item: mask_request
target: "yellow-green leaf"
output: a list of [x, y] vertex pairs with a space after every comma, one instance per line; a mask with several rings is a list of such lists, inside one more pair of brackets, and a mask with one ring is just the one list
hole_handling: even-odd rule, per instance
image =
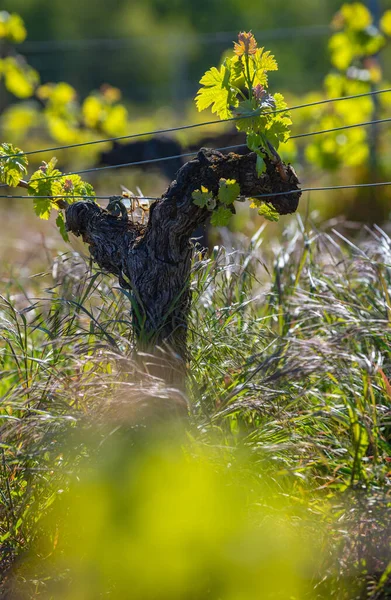
[[383, 15], [380, 21], [380, 27], [383, 32], [388, 36], [391, 36], [391, 10], [387, 10]]
[[27, 65], [20, 63], [15, 57], [9, 57], [3, 60], [3, 65], [2, 70], [4, 75], [5, 83], [7, 90], [17, 97], [20, 98], [29, 98], [34, 94], [35, 90], [39, 83], [39, 75], [34, 69]]
[[344, 25], [348, 28], [357, 31], [361, 31], [365, 29], [372, 24], [372, 18], [371, 14], [369, 10], [363, 3], [359, 2], [354, 2], [350, 4], [344, 4], [340, 10], [340, 13], [343, 19]]
[[199, 90], [195, 99], [197, 108], [200, 112], [210, 107], [213, 113], [217, 114], [222, 119], [230, 118], [231, 114], [229, 107], [230, 101], [229, 73], [226, 66], [222, 65], [219, 70], [214, 67], [207, 71], [201, 79], [200, 83], [203, 87]]
[[258, 212], [258, 214], [268, 220], [273, 222], [277, 222], [278, 221], [280, 216], [276, 209], [270, 204], [266, 203], [264, 203], [259, 207]]
[[23, 152], [19, 148], [15, 147], [12, 144], [4, 143], [0, 145], [0, 182], [5, 183], [11, 187], [16, 187], [27, 172], [28, 159], [25, 155], [18, 156], [18, 154]]

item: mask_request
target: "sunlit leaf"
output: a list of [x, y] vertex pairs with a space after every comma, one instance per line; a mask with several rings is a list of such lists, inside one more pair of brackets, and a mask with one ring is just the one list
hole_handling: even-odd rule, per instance
[[40, 218], [44, 220], [48, 220], [50, 216], [53, 207], [53, 203], [51, 199], [38, 198], [34, 198], [33, 203], [35, 214]]
[[104, 113], [104, 106], [101, 100], [96, 95], [91, 95], [86, 98], [83, 103], [82, 107], [82, 111], [83, 117], [87, 127], [95, 128], [99, 124], [103, 117]]
[[19, 156], [13, 156], [23, 152], [20, 149], [15, 147], [12, 144], [4, 143], [0, 145], [0, 179], [1, 183], [5, 183], [11, 187], [16, 187], [26, 174], [27, 170], [28, 161], [27, 157], [23, 155]]
[[219, 70], [214, 67], [207, 71], [200, 81], [202, 87], [198, 92], [195, 100], [198, 110], [201, 111], [211, 107], [212, 112], [217, 114], [222, 119], [226, 119], [231, 116], [230, 105], [230, 91], [229, 78], [230, 74], [229, 70], [226, 66], [222, 65]]
[[230, 205], [236, 200], [240, 193], [240, 187], [236, 180], [226, 179], [222, 178], [219, 182], [219, 188], [218, 197], [221, 202], [226, 205]]
[[276, 209], [270, 204], [268, 203], [263, 203], [258, 209], [258, 214], [268, 220], [273, 222], [277, 222], [278, 221], [280, 216]]
[[383, 15], [380, 21], [380, 27], [383, 32], [388, 36], [391, 36], [391, 10], [387, 10]]
[[342, 33], [337, 33], [332, 36], [329, 42], [329, 49], [331, 53], [331, 58], [332, 64], [336, 67], [341, 70], [346, 70], [351, 63], [355, 53], [354, 45], [352, 43], [347, 34], [340, 32]]
[[[63, 194], [63, 188], [61, 180], [62, 173], [59, 170], [55, 168], [57, 160], [53, 158], [49, 163], [44, 163], [30, 178], [28, 191], [31, 196], [58, 196]], [[46, 220], [50, 214], [51, 201], [49, 201], [49, 205], [45, 204], [46, 200], [38, 201], [35, 205], [37, 215]]]
[[110, 107], [102, 124], [102, 127], [105, 133], [109, 136], [117, 136], [125, 134], [126, 132], [128, 121], [128, 112], [124, 105], [118, 105]]
[[9, 42], [17, 44], [21, 43], [25, 40], [27, 33], [24, 24], [23, 19], [19, 15], [14, 13], [10, 14], [5, 11], [0, 11], [0, 38], [6, 38]]
[[350, 29], [358, 31], [366, 29], [370, 25], [372, 24], [372, 16], [369, 10], [363, 3], [359, 2], [354, 2], [352, 3], [343, 5], [340, 10], [340, 13], [342, 17], [344, 26]]
[[232, 213], [230, 209], [226, 208], [223, 206], [219, 206], [218, 208], [213, 211], [211, 218], [211, 225], [214, 226], [222, 227], [227, 225], [232, 215]]
[[35, 90], [39, 83], [39, 76], [37, 72], [25, 63], [13, 57], [7, 57], [3, 62], [2, 70], [7, 90], [19, 98], [29, 98], [34, 94]]

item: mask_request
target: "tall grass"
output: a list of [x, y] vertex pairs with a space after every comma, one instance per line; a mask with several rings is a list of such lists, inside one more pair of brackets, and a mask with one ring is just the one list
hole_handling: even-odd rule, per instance
[[[217, 465], [239, 462], [244, 453], [251, 473], [257, 473], [294, 506], [329, 529], [322, 574], [318, 574], [316, 594], [310, 597], [363, 598], [388, 598], [389, 527], [387, 521], [390, 479], [391, 399], [390, 325], [391, 309], [391, 239], [379, 228], [365, 231], [354, 243], [336, 231], [323, 232], [292, 220], [281, 241], [264, 248], [262, 229], [249, 241], [234, 238], [235, 251], [216, 248], [209, 259], [199, 255], [193, 266], [193, 300], [189, 329], [191, 357], [187, 396], [190, 417], [186, 427], [189, 437], [213, 451]], [[0, 393], [1, 397], [0, 534], [4, 578], [9, 582], [8, 566], [25, 553], [43, 533], [45, 516], [56, 506], [83, 462], [99, 453], [120, 432], [147, 428], [152, 415], [164, 413], [172, 403], [184, 400], [179, 391], [168, 390], [158, 379], [142, 377], [132, 359], [133, 345], [127, 297], [113, 280], [90, 269], [77, 255], [60, 255], [51, 274], [34, 279], [30, 290], [22, 290], [17, 282], [10, 282], [0, 305]]]

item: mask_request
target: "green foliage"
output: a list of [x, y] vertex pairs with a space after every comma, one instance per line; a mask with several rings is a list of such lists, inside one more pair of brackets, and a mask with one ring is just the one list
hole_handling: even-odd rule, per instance
[[[287, 105], [281, 93], [269, 94], [268, 89], [268, 73], [279, 69], [274, 56], [263, 48], [258, 48], [254, 35], [250, 32], [241, 32], [238, 36], [238, 42], [234, 43], [233, 55], [227, 56], [219, 69], [212, 67], [200, 80], [201, 87], [195, 99], [196, 105], [199, 111], [209, 108], [223, 120], [234, 118], [237, 130], [245, 132], [248, 148], [257, 154], [256, 170], [259, 177], [266, 171], [265, 157], [274, 164], [279, 159], [276, 151], [281, 144], [289, 140], [291, 120]], [[231, 205], [240, 194], [240, 186], [232, 181], [220, 182], [218, 199], [222, 205]], [[210, 224], [222, 226], [227, 224], [232, 212], [221, 205], [214, 210]], [[193, 199], [196, 205], [210, 208], [208, 190], [193, 192]], [[276, 211], [262, 205], [261, 209], [269, 220], [277, 220]]]
[[[32, 175], [29, 181], [29, 186], [28, 191], [31, 196], [59, 196], [62, 192], [61, 173], [62, 172], [55, 168], [58, 160], [56, 158], [52, 158], [48, 163], [44, 162], [42, 166]], [[52, 206], [52, 201], [49, 197], [48, 199], [37, 199], [34, 201], [35, 211], [40, 218], [47, 219], [49, 218]]]
[[219, 189], [216, 198], [205, 186], [201, 186], [201, 190], [195, 190], [192, 195], [193, 201], [195, 205], [201, 208], [205, 208], [212, 212], [210, 223], [214, 226], [218, 226], [222, 227], [227, 225], [232, 215], [232, 208], [226, 208], [233, 204], [240, 194], [240, 187], [236, 180], [225, 179], [221, 178], [219, 184]]
[[22, 18], [17, 14], [13, 13], [11, 14], [6, 11], [0, 11], [0, 40], [3, 39], [8, 41], [8, 42], [17, 44], [21, 43], [25, 40], [27, 33]]
[[263, 156], [261, 152], [259, 150], [257, 153], [256, 168], [258, 176], [259, 176], [266, 171], [266, 164]]
[[240, 193], [240, 187], [236, 180], [226, 179], [221, 178], [219, 183], [219, 187], [218, 196], [219, 201], [226, 205], [233, 204], [235, 200], [236, 200]]
[[268, 72], [278, 70], [278, 65], [273, 55], [263, 48], [257, 48], [257, 43], [252, 33], [240, 32], [234, 47], [233, 56], [227, 57], [219, 70], [214, 67], [208, 71], [200, 80], [202, 86], [198, 92], [195, 101], [199, 111], [209, 108], [222, 119], [236, 118], [236, 126], [238, 130], [246, 132], [250, 143], [249, 148], [258, 152], [260, 158], [263, 153], [274, 159], [270, 144], [276, 148], [288, 139], [292, 122], [282, 94], [271, 95], [267, 90], [268, 86]]
[[388, 36], [391, 37], [391, 10], [387, 10], [383, 15], [380, 20], [380, 28], [383, 33]]
[[273, 206], [272, 204], [264, 202], [258, 209], [258, 214], [266, 219], [270, 221], [275, 222], [279, 221], [280, 216], [278, 212]]
[[213, 67], [201, 78], [200, 82], [203, 87], [199, 90], [195, 100], [198, 110], [201, 111], [211, 107], [212, 112], [217, 114], [222, 119], [227, 119], [232, 116], [231, 107], [232, 103], [237, 104], [234, 95], [231, 91], [230, 83], [231, 73], [231, 67], [225, 64], [218, 69]]
[[[83, 181], [79, 175], [63, 175], [62, 172], [56, 169], [57, 159], [53, 157], [48, 163], [44, 162], [42, 166], [32, 175], [29, 181], [28, 193], [32, 196], [47, 196], [47, 198], [40, 198], [38, 197], [34, 199], [34, 208], [36, 215], [43, 219], [47, 220], [50, 216], [52, 209], [59, 210], [58, 204], [56, 199], [60, 198], [69, 204], [80, 199], [84, 196], [89, 200], [93, 200], [95, 193], [93, 187], [88, 183]], [[64, 218], [61, 212], [57, 218], [56, 223], [64, 240], [69, 241], [68, 235], [66, 234]]]
[[[0, 145], [0, 182], [5, 183], [11, 187], [16, 187], [21, 179], [27, 174], [28, 158], [23, 155], [21, 150], [8, 143], [4, 143]], [[21, 156], [17, 156], [20, 152]]]
[[[56, 226], [57, 226], [62, 237], [65, 242], [69, 242], [69, 237], [66, 229], [66, 225], [64, 216], [63, 212], [59, 212], [56, 219]], [[37, 200], [34, 201], [37, 202]]]
[[[102, 85], [101, 89], [91, 93], [81, 102], [75, 89], [66, 82], [40, 84], [40, 77], [36, 70], [29, 66], [25, 58], [10, 46], [4, 57], [0, 59], [0, 79], [3, 79], [7, 90], [19, 99], [35, 99], [39, 101], [33, 104], [21, 103], [16, 107], [12, 106], [3, 114], [3, 124], [7, 130], [15, 131], [15, 125], [20, 138], [28, 134], [30, 128], [35, 127], [40, 116], [41, 123], [56, 142], [63, 144], [71, 144], [93, 139], [96, 134], [112, 137], [125, 135], [130, 126], [127, 109], [121, 102], [121, 93], [119, 89], [108, 85]], [[26, 34], [22, 19], [17, 15], [10, 15], [2, 11], [0, 15], [0, 40], [4, 37], [11, 45], [23, 41]], [[27, 114], [34, 111], [34, 119], [26, 119]]]
[[195, 205], [201, 208], [208, 207], [213, 196], [205, 186], [201, 186], [201, 190], [197, 189], [192, 194], [193, 201]]
[[21, 59], [13, 57], [8, 57], [0, 60], [0, 78], [3, 77], [7, 90], [18, 98], [22, 99], [29, 98], [34, 94], [39, 82], [39, 75], [36, 70], [31, 67]]
[[220, 227], [226, 226], [229, 222], [232, 215], [232, 211], [230, 209], [223, 206], [218, 206], [213, 212], [211, 217], [211, 221], [210, 221], [213, 226]]
[[[0, 80], [3, 79], [7, 90], [12, 94], [21, 99], [30, 98], [34, 94], [36, 89], [39, 84], [39, 75], [36, 70], [29, 66], [24, 58], [15, 52], [10, 52], [8, 56], [3, 52], [0, 62]], [[22, 18], [16, 14], [10, 14], [5, 11], [0, 11], [0, 40], [5, 40], [10, 44], [19, 44], [25, 40], [27, 33]]]
[[[191, 281], [193, 300], [189, 323], [192, 373], [187, 387], [191, 413], [176, 429], [187, 428], [180, 440], [172, 430], [155, 430], [157, 407], [177, 405], [175, 391], [156, 380], [143, 379], [129, 357], [133, 353], [126, 296], [110, 278], [99, 273], [80, 275], [86, 267], [71, 254], [59, 256], [45, 277], [37, 277], [30, 245], [27, 249], [20, 281], [13, 261], [2, 280], [8, 298], [0, 298], [0, 382], [2, 433], [0, 492], [4, 509], [0, 514], [1, 557], [5, 564], [14, 557], [15, 584], [23, 587], [10, 597], [34, 596], [95, 599], [107, 591], [110, 597], [156, 598], [250, 598], [334, 599], [368, 598], [368, 579], [383, 586], [389, 574], [390, 411], [391, 407], [389, 301], [391, 254], [386, 234], [378, 230], [359, 248], [315, 227], [304, 232], [294, 224], [271, 252], [259, 232], [234, 253], [222, 250], [194, 264]], [[123, 377], [124, 364], [135, 380]]]
[[[389, 84], [382, 82], [383, 76], [381, 66], [375, 55], [385, 47], [391, 19], [391, 11], [386, 11], [380, 22], [380, 30], [375, 26], [371, 13], [364, 4], [357, 2], [344, 4], [333, 19], [333, 27], [337, 30], [332, 36], [329, 43], [330, 58], [334, 69], [325, 77], [324, 84], [325, 95], [329, 98], [346, 96], [370, 92], [378, 87], [386, 88]], [[362, 127], [341, 132], [336, 132], [314, 137], [310, 143], [306, 145], [305, 156], [309, 162], [323, 169], [333, 171], [343, 167], [356, 167], [365, 165], [369, 158], [369, 128]], [[369, 121], [377, 114], [377, 119], [382, 117], [382, 100], [365, 97], [320, 107], [306, 116], [304, 110], [298, 117], [304, 130], [324, 130]], [[316, 98], [313, 94], [308, 101]]]
[[[83, 181], [79, 175], [64, 175], [56, 168], [57, 158], [52, 158], [48, 163], [44, 162], [40, 168], [32, 174], [28, 182], [28, 194], [34, 198], [34, 208], [36, 215], [45, 220], [49, 219], [52, 210], [60, 210], [57, 200], [61, 199], [69, 204], [84, 197], [89, 200], [93, 200], [95, 195], [93, 187], [88, 183]], [[5, 183], [11, 187], [17, 187], [23, 179], [27, 173], [28, 159], [19, 148], [15, 148], [12, 144], [4, 143], [0, 145], [0, 182]], [[57, 218], [56, 223], [64, 240], [69, 241], [65, 228], [64, 215], [60, 212]]]

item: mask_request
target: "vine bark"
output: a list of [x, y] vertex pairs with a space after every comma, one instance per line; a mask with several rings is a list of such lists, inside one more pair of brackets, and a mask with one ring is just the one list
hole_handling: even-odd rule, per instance
[[[196, 207], [192, 199], [192, 192], [203, 185], [217, 197], [220, 178], [234, 179], [239, 183], [241, 196], [249, 197], [264, 194], [281, 193], [283, 195], [266, 198], [281, 215], [295, 212], [301, 195], [296, 174], [290, 165], [283, 165], [283, 171], [266, 158], [267, 170], [259, 177], [256, 171], [256, 155], [252, 153], [245, 155], [230, 154], [224, 155], [217, 151], [201, 149], [195, 159], [188, 162], [178, 171], [177, 176], [160, 199], [151, 206], [148, 224], [144, 226], [114, 216], [94, 203], [88, 202], [78, 202], [66, 208], [66, 224], [69, 231], [82, 238], [88, 245], [93, 260], [103, 269], [118, 277], [120, 285], [130, 291], [134, 329], [140, 350], [151, 352], [157, 347], [169, 349], [185, 364], [188, 356], [186, 341], [187, 335], [187, 321], [190, 305], [190, 289], [189, 284], [193, 247], [190, 242], [194, 230], [208, 219], [211, 213], [205, 208]], [[293, 191], [298, 193], [283, 194]]]

